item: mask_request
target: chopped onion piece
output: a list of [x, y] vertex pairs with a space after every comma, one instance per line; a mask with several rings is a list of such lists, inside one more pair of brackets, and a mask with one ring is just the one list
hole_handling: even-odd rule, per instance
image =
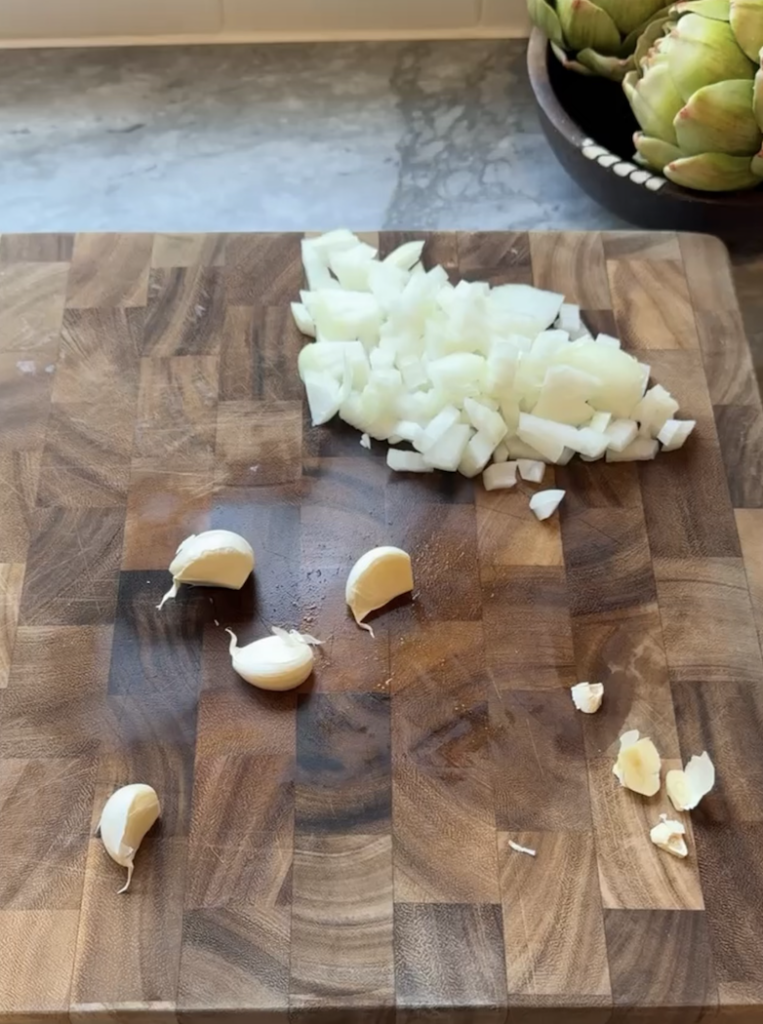
[[540, 483], [543, 479], [546, 467], [543, 462], [535, 460], [519, 459], [517, 462], [518, 472], [523, 479], [529, 482]]
[[621, 452], [631, 444], [636, 438], [638, 434], [638, 425], [635, 420], [619, 419], [610, 422], [604, 432], [605, 435], [608, 440], [608, 449], [614, 452]]
[[302, 377], [305, 387], [313, 426], [321, 425], [327, 422], [335, 416], [339, 410], [341, 402], [341, 384], [328, 374], [309, 371]]
[[530, 507], [538, 519], [542, 521], [548, 518], [555, 512], [565, 495], [565, 491], [557, 489], [548, 489], [550, 490], [540, 491], [535, 493], [530, 500]]
[[508, 448], [503, 442], [496, 447], [493, 453], [493, 461], [496, 463], [502, 463], [508, 461]]
[[557, 326], [571, 335], [581, 329], [582, 324], [580, 314], [580, 307], [574, 304], [562, 303], [555, 326]]
[[669, 451], [676, 450], [682, 447], [692, 432], [696, 424], [695, 420], [680, 421], [673, 419], [668, 419], [658, 434], [658, 440], [663, 446], [663, 451]]
[[435, 468], [448, 471], [455, 471], [461, 462], [472, 432], [470, 426], [456, 422], [448, 428], [440, 437], [435, 444], [428, 448], [424, 455], [425, 462]]
[[371, 439], [367, 433], [363, 433], [360, 439], [360, 446], [366, 449], [371, 449]]
[[498, 489], [506, 489], [514, 487], [517, 481], [517, 472], [518, 466], [517, 462], [501, 462], [492, 464], [486, 468], [483, 474], [483, 485], [486, 491], [490, 491]]
[[621, 349], [621, 343], [619, 339], [604, 333], [599, 333], [594, 340], [596, 344], [614, 349]]
[[424, 461], [424, 457], [419, 453], [393, 448], [389, 448], [387, 454], [387, 465], [392, 469], [399, 472], [430, 473], [434, 471], [433, 467]]
[[679, 408], [678, 403], [665, 388], [658, 384], [649, 389], [633, 410], [632, 417], [640, 423], [639, 434], [650, 438], [657, 437], [668, 419], [672, 418]]
[[291, 307], [292, 314], [296, 325], [302, 334], [315, 337], [316, 329], [314, 322], [306, 307], [302, 303], [292, 302]]
[[633, 442], [621, 451], [616, 451], [610, 448], [606, 451], [606, 462], [612, 462], [645, 461], [653, 459], [656, 455], [660, 446], [657, 441], [647, 437], [638, 436]]
[[383, 261], [383, 265], [391, 265], [403, 270], [410, 271], [420, 260], [423, 252], [425, 241], [412, 241], [403, 244], [388, 254]]
[[602, 433], [606, 431], [609, 426], [612, 419], [611, 413], [605, 412], [596, 412], [588, 424], [589, 429]]
[[491, 436], [484, 431], [480, 430], [469, 439], [458, 469], [463, 475], [469, 478], [476, 476], [485, 468], [493, 453], [495, 445]]
[[535, 448], [516, 437], [506, 438], [504, 444], [507, 450], [509, 458], [515, 459], [547, 462], [554, 461], [547, 459]]

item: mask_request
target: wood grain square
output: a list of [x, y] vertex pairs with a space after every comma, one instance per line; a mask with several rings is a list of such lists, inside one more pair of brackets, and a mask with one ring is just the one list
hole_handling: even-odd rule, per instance
[[108, 687], [111, 695], [168, 694], [189, 697], [199, 692], [201, 679], [201, 654], [204, 625], [212, 618], [211, 606], [203, 588], [185, 588], [175, 600], [169, 601], [158, 613], [157, 604], [165, 588], [169, 589], [170, 580], [166, 572], [138, 570], [120, 573], [110, 673]]
[[23, 563], [26, 559], [33, 528], [33, 511], [35, 507], [41, 456], [41, 451], [7, 451], [0, 447], [0, 563]]
[[699, 311], [738, 310], [738, 304], [732, 274], [728, 251], [721, 239], [705, 234], [679, 234], [679, 243], [691, 299], [694, 308]]
[[151, 266], [155, 268], [178, 268], [202, 266], [221, 266], [224, 261], [224, 235], [217, 234], [181, 233], [156, 233], [153, 238]]
[[759, 683], [763, 673], [763, 668], [744, 567], [740, 559], [712, 559], [698, 560], [656, 559], [654, 565], [666, 653], [673, 681], [697, 681], [725, 683]]
[[80, 234], [75, 238], [67, 291], [67, 307], [72, 309], [144, 307], [147, 299], [149, 270], [154, 236], [147, 234]]
[[549, 691], [540, 693], [535, 691], [513, 691], [504, 693], [490, 702], [491, 734], [496, 821], [499, 831], [575, 831], [591, 829], [591, 813], [581, 719], [566, 691]]
[[[224, 688], [203, 691], [199, 702], [196, 751], [198, 757], [212, 757], [227, 754], [233, 756], [256, 752], [262, 755], [294, 756], [296, 752], [296, 695], [292, 693], [271, 693], [249, 685], [234, 676], [231, 669], [231, 678], [224, 678]], [[223, 633], [226, 644], [229, 638]]]
[[70, 261], [73, 251], [74, 235], [65, 233], [37, 233], [33, 234], [3, 234], [0, 238], [0, 262], [15, 263], [64, 263]]
[[36, 510], [31, 517], [31, 540], [22, 595], [19, 623], [26, 626], [85, 625], [107, 625], [112, 622], [116, 603], [118, 569], [122, 545], [124, 512], [120, 509], [73, 509], [47, 508]]
[[223, 321], [220, 331], [219, 354], [219, 399], [224, 402], [252, 400], [255, 396], [255, 361], [254, 342], [259, 336], [263, 315], [260, 306], [256, 310], [250, 306], [231, 306], [225, 305]]
[[289, 401], [302, 403], [305, 396], [304, 388], [299, 377], [298, 366], [299, 353], [304, 344], [312, 340], [303, 336], [297, 328], [289, 306], [268, 306], [263, 309], [260, 316], [255, 318], [254, 351], [256, 355], [254, 362], [254, 397], [270, 401]]
[[164, 357], [191, 355], [215, 355], [219, 352], [221, 328], [224, 322], [224, 289], [222, 272], [219, 268], [193, 266], [150, 270], [146, 316], [141, 351], [143, 356]]
[[63, 314], [69, 268], [66, 262], [48, 263], [0, 263], [0, 349], [4, 352], [17, 352], [30, 353], [46, 348], [57, 340]]
[[608, 463], [601, 461], [587, 463], [576, 458], [566, 466], [558, 466], [554, 468], [556, 487], [565, 490], [564, 512], [571, 515], [588, 508], [617, 509], [642, 509], [642, 500], [636, 463]]
[[140, 385], [133, 451], [133, 463], [136, 469], [198, 472], [211, 469], [215, 454], [215, 438], [217, 426], [217, 402], [218, 362], [216, 356], [180, 356], [171, 358], [142, 359], [140, 365]]
[[18, 617], [22, 591], [25, 567], [23, 563], [0, 563], [0, 691], [7, 686], [10, 676], [11, 662], [15, 645]]
[[612, 305], [601, 233], [593, 232], [570, 232], [565, 234], [565, 245], [559, 245], [559, 236], [552, 232], [531, 232], [530, 237], [534, 286], [540, 288], [563, 293], [567, 303], [575, 303], [587, 309], [610, 309]]
[[609, 509], [595, 508], [562, 517], [561, 526], [569, 599], [571, 616], [605, 613], [654, 603], [656, 596], [648, 539], [642, 509]]
[[230, 234], [225, 241], [225, 264], [223, 278], [225, 284], [227, 305], [235, 306], [260, 304], [265, 305], [285, 305], [294, 300], [304, 285], [299, 234], [260, 234], [256, 235]]
[[[612, 1002], [601, 902], [598, 883], [594, 837], [590, 832], [502, 832], [498, 835], [501, 893], [509, 1004], [513, 1005], [515, 997], [554, 996], [557, 1005], [571, 998], [585, 999], [591, 1004]], [[535, 850], [538, 858], [533, 859], [511, 848], [510, 841]], [[572, 931], [579, 939], [570, 945], [566, 937]]]
[[30, 1024], [69, 1024], [69, 999], [79, 920], [79, 910], [43, 910], [0, 911], [0, 931], [3, 969], [0, 973], [0, 1005], [8, 1019]]
[[726, 405], [716, 406], [714, 410], [721, 451], [732, 503], [735, 508], [763, 508], [763, 412], [758, 404], [747, 406], [736, 406]]
[[[483, 755], [481, 766], [474, 763], [460, 767], [444, 767], [428, 764], [418, 756], [396, 756], [393, 769], [394, 843], [394, 876], [395, 898], [398, 907], [403, 903], [499, 903], [495, 815], [489, 766]], [[486, 733], [487, 716], [483, 713], [483, 737]]]
[[754, 366], [743, 321], [739, 311], [714, 311], [706, 310], [695, 314], [710, 400], [713, 405], [753, 405], [759, 402], [759, 393], [755, 378]]
[[0, 352], [0, 408], [2, 412], [2, 432], [0, 436], [0, 451], [29, 451], [41, 448], [44, 442], [58, 345], [52, 344], [47, 347], [29, 352]]
[[377, 693], [303, 695], [299, 699], [297, 713], [297, 757], [296, 828], [299, 833], [341, 833], [364, 834], [389, 832], [391, 823], [390, 738], [390, 713], [388, 696]]
[[219, 407], [215, 451], [221, 470], [221, 481], [224, 485], [251, 487], [284, 484], [299, 480], [302, 473], [301, 453], [302, 443], [302, 407], [298, 402], [259, 401], [222, 402]]
[[699, 345], [690, 297], [681, 262], [626, 260], [607, 262], [607, 269], [619, 334], [626, 349], [696, 349]]
[[395, 964], [393, 958], [393, 914], [392, 843], [389, 835], [297, 835], [294, 853], [290, 1004], [292, 1008], [326, 1007], [335, 1010], [350, 1007], [376, 1007], [395, 1004]]
[[643, 233], [632, 231], [610, 231], [602, 235], [604, 252], [607, 260], [626, 260], [635, 259], [639, 261], [647, 260], [651, 262], [672, 261], [680, 261], [682, 257], [678, 237], [674, 232], [667, 231]]
[[138, 390], [140, 367], [140, 347], [145, 311], [132, 309], [84, 309], [65, 311], [61, 330], [61, 349], [54, 380], [53, 401], [65, 403], [100, 403], [106, 398], [114, 404], [127, 405], [131, 407]]
[[53, 404], [47, 424], [47, 438], [43, 452], [37, 498], [37, 507], [92, 508], [123, 507], [127, 496], [133, 435], [134, 406], [104, 400], [99, 403]]
[[[215, 844], [201, 834], [190, 838], [188, 870], [185, 893], [186, 910], [237, 909], [252, 917], [252, 926], [259, 919], [265, 922], [280, 923], [282, 931], [288, 932], [292, 894], [293, 830], [290, 826], [265, 833], [251, 831], [240, 843], [228, 840]], [[282, 826], [289, 824], [283, 819]]]
[[302, 531], [301, 564], [305, 570], [330, 566], [344, 566], [348, 571], [361, 555], [375, 546], [395, 543], [385, 524], [385, 484], [388, 470], [377, 459], [332, 458], [305, 461], [303, 483], [304, 488], [300, 511]]
[[[395, 972], [399, 1011], [439, 1011], [449, 1020], [503, 1021], [506, 1014], [506, 969], [501, 909], [499, 904], [453, 904], [397, 904], [395, 908]], [[465, 949], [470, 950], [470, 971], [463, 971], [462, 957]]]
[[124, 871], [107, 856], [100, 839], [91, 839], [89, 846], [76, 955], [72, 983], [72, 1011], [81, 1012], [94, 1003], [117, 1010], [123, 1007], [164, 1004], [174, 1007], [177, 991], [182, 930], [182, 894], [185, 875], [186, 840], [162, 837], [157, 830], [142, 842], [128, 900], [118, 896], [117, 891], [124, 883]]
[[739, 509], [735, 514], [741, 545], [753, 612], [762, 649], [763, 651], [763, 510]]
[[206, 474], [190, 472], [167, 472], [135, 469], [132, 473], [129, 484], [122, 563], [122, 570], [139, 570], [167, 568], [172, 560], [181, 541], [192, 534], [198, 534], [209, 528], [213, 486]]
[[650, 547], [653, 558], [733, 558], [739, 556], [739, 544], [723, 461], [713, 420], [703, 419], [698, 422], [690, 440], [683, 448], [664, 457], [639, 464], [639, 472]]
[[[588, 766], [594, 834], [597, 854], [600, 890], [604, 907], [628, 910], [700, 910], [705, 906], [689, 819], [685, 816], [681, 819], [686, 827], [690, 856], [683, 860], [667, 855], [650, 842], [649, 833], [652, 827], [659, 823], [661, 813], [673, 818], [678, 817], [663, 788], [656, 797], [647, 799], [622, 787], [611, 771], [614, 761], [611, 756], [590, 758]], [[680, 766], [680, 761], [664, 761], [663, 772]]]
[[763, 822], [763, 765], [759, 754], [760, 738], [763, 733], [763, 699], [759, 681], [752, 685], [726, 681], [716, 683], [674, 682], [673, 686], [677, 726], [685, 761], [707, 749], [716, 767], [717, 784], [694, 813], [695, 820], [708, 826], [722, 823]]
[[238, 905], [190, 910], [184, 915], [183, 944], [178, 993], [178, 1017], [181, 1021], [198, 1024], [224, 1014], [227, 1022], [273, 1024], [285, 1018], [288, 1003], [290, 922], [288, 913], [256, 910], [249, 906]]
[[[707, 1010], [711, 1016], [717, 1009], [718, 997], [707, 918], [703, 911], [646, 909], [642, 910], [605, 910], [605, 924], [615, 1013], [612, 1019], [658, 1019], [682, 1024], [699, 1020]], [[644, 976], [650, 979], [648, 997], [644, 993]]]
[[0, 879], [0, 910], [71, 910], [79, 908], [94, 789], [94, 762], [87, 758], [51, 759], [11, 759], [0, 760], [0, 845], [3, 851], [3, 870]]
[[[510, 232], [499, 234], [487, 232], [458, 232], [457, 237], [459, 275], [466, 280], [488, 281], [493, 286], [509, 283], [533, 284], [529, 234], [525, 232]], [[432, 265], [431, 256], [425, 251], [428, 266]]]
[[484, 637], [482, 623], [473, 621], [463, 622], [425, 623], [393, 640], [390, 647], [391, 687], [397, 699], [393, 705], [393, 715], [399, 711], [411, 717], [413, 723], [423, 730], [433, 723], [427, 721], [427, 712], [438, 714], [441, 709], [430, 705], [441, 702], [432, 700], [436, 691], [444, 696], [443, 707], [448, 699], [454, 700], [456, 707], [465, 709], [484, 700], [487, 694], [488, 683], [485, 666]]
[[511, 675], [521, 675], [526, 668], [550, 670], [574, 664], [574, 656], [564, 568], [551, 566], [489, 567], [482, 566], [482, 597], [487, 663], [500, 689], [510, 684]]
[[544, 487], [554, 487], [553, 477], [548, 473], [543, 485], [532, 485], [519, 480], [516, 487], [509, 490], [485, 491], [480, 483], [475, 489], [479, 558], [481, 566], [506, 566], [510, 565], [537, 566], [563, 566], [563, 559], [561, 537], [558, 516], [539, 524], [537, 518], [530, 508], [529, 501], [533, 494]]

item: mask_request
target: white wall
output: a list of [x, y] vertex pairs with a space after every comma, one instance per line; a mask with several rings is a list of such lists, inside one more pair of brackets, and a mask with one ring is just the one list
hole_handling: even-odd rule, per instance
[[176, 41], [200, 42], [280, 39], [473, 37], [527, 34], [525, 0], [0, 0], [0, 46], [18, 46], [51, 43], [165, 42]]

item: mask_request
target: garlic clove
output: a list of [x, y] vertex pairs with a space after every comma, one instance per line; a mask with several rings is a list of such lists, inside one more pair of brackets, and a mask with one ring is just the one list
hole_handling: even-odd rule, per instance
[[132, 879], [135, 855], [144, 837], [160, 816], [161, 810], [159, 799], [154, 789], [146, 784], [130, 784], [119, 789], [109, 797], [103, 809], [99, 824], [99, 832], [106, 851], [117, 864], [127, 868], [128, 873], [126, 883], [119, 893], [127, 892]]
[[414, 585], [410, 556], [404, 551], [396, 547], [385, 546], [375, 548], [366, 553], [356, 562], [349, 575], [346, 586], [346, 601], [350, 608], [357, 624], [371, 632], [373, 631], [361, 621], [371, 612], [386, 605], [395, 598], [412, 590]]
[[693, 756], [684, 770], [672, 770], [667, 773], [666, 780], [666, 789], [669, 797], [676, 811], [687, 811], [695, 809], [704, 796], [711, 791], [715, 783], [715, 767], [706, 751], [700, 756]]
[[661, 758], [650, 738], [639, 738], [639, 730], [631, 730], [620, 737], [620, 751], [612, 771], [624, 787], [645, 796], [653, 796], [660, 790]]
[[161, 609], [166, 601], [176, 597], [180, 584], [221, 587], [231, 589], [240, 589], [254, 568], [255, 558], [253, 548], [243, 537], [230, 531], [220, 529], [207, 531], [186, 538], [178, 548], [169, 570], [173, 578], [173, 584], [157, 607]]
[[604, 692], [603, 684], [597, 683], [581, 682], [572, 687], [570, 691], [573, 702], [576, 708], [580, 711], [586, 714], [592, 714], [599, 710], [602, 703]]
[[313, 646], [322, 643], [308, 635], [293, 631], [288, 632], [275, 627], [272, 635], [255, 641], [243, 647], [238, 647], [237, 638], [230, 628], [226, 630], [232, 638], [229, 647], [233, 668], [245, 681], [262, 689], [273, 691], [285, 691], [300, 686], [310, 675], [314, 666]]
[[683, 824], [677, 821], [669, 819], [666, 814], [661, 814], [660, 823], [652, 828], [650, 832], [650, 839], [655, 845], [676, 857], [685, 858], [688, 854], [688, 849], [684, 838], [686, 830]]

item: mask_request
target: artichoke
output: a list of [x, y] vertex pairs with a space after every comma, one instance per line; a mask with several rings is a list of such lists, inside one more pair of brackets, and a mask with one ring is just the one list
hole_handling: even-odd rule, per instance
[[530, 19], [547, 37], [556, 56], [567, 67], [585, 74], [596, 74], [620, 81], [628, 70], [634, 66], [632, 57], [638, 40], [645, 28], [659, 15], [668, 15], [664, 0], [527, 0]]
[[639, 41], [635, 55], [636, 69], [628, 72], [622, 84], [642, 131], [634, 136], [638, 161], [660, 172], [678, 185], [704, 191], [727, 191], [754, 188], [763, 180], [763, 0], [688, 0], [672, 8], [668, 23], [651, 25]]

